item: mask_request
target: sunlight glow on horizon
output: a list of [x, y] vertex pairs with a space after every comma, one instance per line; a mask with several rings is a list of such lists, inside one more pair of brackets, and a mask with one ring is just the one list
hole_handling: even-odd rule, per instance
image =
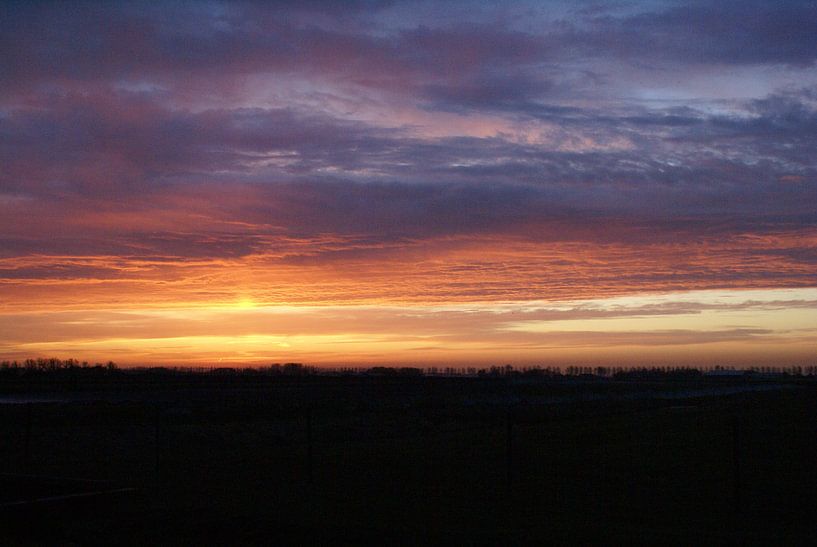
[[318, 365], [360, 363], [489, 365], [499, 360], [523, 364], [622, 363], [705, 363], [708, 357], [727, 356], [735, 363], [760, 363], [772, 353], [801, 364], [809, 361], [817, 329], [817, 289], [774, 289], [731, 291], [720, 290], [646, 294], [573, 301], [478, 302], [453, 304], [281, 306], [259, 305], [244, 297], [231, 306], [155, 309], [108, 309], [77, 311], [0, 314], [0, 331], [8, 333], [0, 340], [0, 353], [11, 356], [52, 355], [90, 359], [115, 358], [123, 364], [167, 363], [201, 365], [223, 362], [248, 365], [292, 361]]

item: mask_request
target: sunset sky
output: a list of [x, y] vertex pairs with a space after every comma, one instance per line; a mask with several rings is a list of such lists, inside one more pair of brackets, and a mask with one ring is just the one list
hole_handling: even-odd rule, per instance
[[761, 365], [816, 364], [817, 353], [817, 3], [727, 0], [715, 2], [423, 2], [5, 2], [0, 5], [0, 360], [49, 356], [139, 364], [254, 364], [295, 361], [316, 365], [525, 365], [620, 364]]

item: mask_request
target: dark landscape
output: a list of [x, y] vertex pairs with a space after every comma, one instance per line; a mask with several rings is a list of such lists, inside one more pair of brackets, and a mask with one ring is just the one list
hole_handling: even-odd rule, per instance
[[4, 370], [1, 388], [3, 543], [8, 545], [291, 544], [435, 543], [470, 544], [583, 543], [807, 544], [817, 538], [817, 424], [817, 383], [813, 377], [786, 373], [638, 370], [607, 376], [589, 374], [559, 375], [499, 368], [474, 376], [433, 376], [416, 369], [374, 369], [330, 375], [295, 366], [288, 369], [187, 371], [168, 369], [118, 370], [113, 367], [42, 371]]

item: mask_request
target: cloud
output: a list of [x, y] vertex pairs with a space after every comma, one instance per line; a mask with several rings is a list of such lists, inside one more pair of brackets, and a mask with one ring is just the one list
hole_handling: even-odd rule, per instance
[[[341, 8], [325, 3], [5, 3], [0, 20], [0, 202], [0, 298], [8, 309], [90, 310], [128, 303], [143, 308], [233, 302], [241, 290], [260, 303], [385, 305], [546, 300], [699, 289], [813, 286], [817, 267], [817, 92], [814, 6], [807, 2], [766, 3], [638, 2], [579, 7], [567, 3], [449, 4], [363, 1]], [[724, 326], [722, 337], [753, 339], [761, 334]], [[687, 333], [655, 333], [655, 340], [686, 339]], [[453, 324], [473, 318], [450, 315]], [[415, 333], [423, 328], [402, 318]]]
[[633, 16], [616, 18], [605, 16], [597, 18], [594, 29], [587, 33], [593, 47], [605, 47], [613, 51], [633, 56], [662, 56], [692, 63], [710, 64], [779, 63], [810, 67], [817, 58], [817, 42], [814, 38], [813, 30], [817, 24], [817, 10], [811, 1], [790, 1], [774, 4], [758, 1], [743, 2], [729, 1], [715, 4], [704, 2], [681, 2], [661, 10], [650, 10]]

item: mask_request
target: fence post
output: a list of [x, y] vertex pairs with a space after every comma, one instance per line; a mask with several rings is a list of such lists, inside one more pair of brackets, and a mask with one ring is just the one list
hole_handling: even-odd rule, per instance
[[307, 445], [307, 473], [310, 492], [314, 485], [313, 453], [313, 429], [312, 425], [313, 412], [311, 408], [307, 409], [306, 423]]
[[509, 498], [511, 497], [513, 488], [513, 440], [513, 422], [512, 409], [508, 405], [506, 415], [506, 485]]
[[741, 478], [741, 451], [740, 424], [738, 416], [734, 415], [732, 419], [732, 438], [733, 444], [732, 448], [733, 472], [733, 500], [735, 512], [740, 513], [742, 508], [741, 489], [742, 491]]
[[316, 504], [316, 497], [314, 479], [313, 444], [313, 409], [309, 407], [306, 414], [306, 453], [307, 479], [306, 492], [307, 496], [306, 503], [307, 512], [306, 521], [313, 531], [317, 525]]
[[156, 477], [158, 482], [161, 469], [161, 413], [160, 406], [156, 403], [154, 410], [154, 445], [155, 453], [154, 468]]
[[24, 438], [24, 470], [28, 473], [31, 469], [31, 448], [32, 426], [33, 419], [32, 412], [32, 403], [27, 403], [26, 405], [25, 427]]
[[638, 498], [636, 494], [637, 488], [637, 460], [639, 455], [639, 451], [637, 433], [637, 418], [634, 413], [627, 423], [625, 444], [626, 442], [625, 456], [626, 460], [625, 464], [626, 468], [626, 488], [627, 502], [632, 509], [635, 510], [635, 503]]

